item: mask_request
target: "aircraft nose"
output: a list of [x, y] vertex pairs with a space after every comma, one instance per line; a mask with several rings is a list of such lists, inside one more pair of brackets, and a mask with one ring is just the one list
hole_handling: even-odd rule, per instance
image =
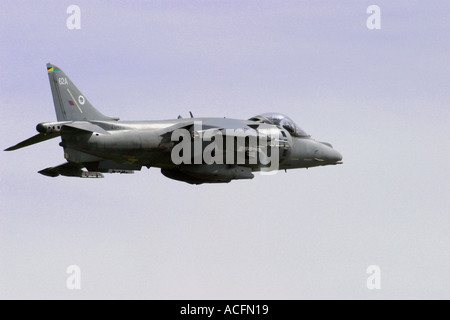
[[326, 152], [325, 153], [325, 158], [328, 162], [335, 163], [340, 162], [342, 159], [342, 155], [336, 150], [332, 148], [327, 148]]
[[328, 145], [324, 145], [324, 146], [321, 151], [323, 160], [324, 160], [328, 163], [338, 163], [342, 160], [342, 156], [339, 152]]

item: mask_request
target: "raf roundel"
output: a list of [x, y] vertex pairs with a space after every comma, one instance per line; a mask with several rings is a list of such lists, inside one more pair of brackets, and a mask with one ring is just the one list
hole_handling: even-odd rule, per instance
[[84, 105], [85, 101], [85, 98], [84, 97], [80, 95], [78, 99], [79, 103], [82, 105]]

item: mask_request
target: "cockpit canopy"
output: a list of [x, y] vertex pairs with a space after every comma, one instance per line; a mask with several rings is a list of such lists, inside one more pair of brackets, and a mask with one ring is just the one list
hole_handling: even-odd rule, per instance
[[282, 127], [287, 131], [293, 136], [298, 137], [311, 137], [299, 127], [296, 124], [292, 119], [285, 115], [278, 113], [266, 113], [253, 117], [248, 120], [255, 121], [270, 124]]

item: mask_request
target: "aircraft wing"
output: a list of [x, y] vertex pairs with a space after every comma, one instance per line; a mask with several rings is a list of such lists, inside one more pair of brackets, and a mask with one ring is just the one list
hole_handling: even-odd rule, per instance
[[[195, 119], [195, 118], [171, 126], [158, 131], [158, 135], [162, 136], [170, 134], [176, 130], [185, 129], [192, 132], [197, 129], [200, 132], [204, 132], [208, 130], [218, 130], [222, 131], [228, 129], [236, 130], [241, 129], [247, 131], [253, 129], [245, 124], [238, 120], [223, 118], [201, 118]], [[197, 123], [200, 124], [199, 128], [195, 128]]]
[[214, 136], [213, 131], [219, 131], [225, 138], [226, 134], [225, 129], [230, 129], [235, 130], [240, 129], [247, 131], [246, 135], [249, 135], [249, 131], [253, 131], [252, 135], [257, 135], [256, 131], [244, 124], [240, 121], [232, 119], [228, 119], [224, 118], [223, 119], [209, 118], [194, 118], [168, 127], [157, 131], [157, 134], [163, 138], [161, 145], [171, 146], [171, 137], [173, 133], [177, 130], [186, 130], [190, 132], [193, 138], [206, 134], [207, 132], [211, 132]]

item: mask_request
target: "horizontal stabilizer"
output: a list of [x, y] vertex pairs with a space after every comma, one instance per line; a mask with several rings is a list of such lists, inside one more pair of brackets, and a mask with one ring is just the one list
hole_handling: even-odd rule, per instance
[[90, 172], [82, 170], [82, 166], [75, 164], [69, 163], [65, 163], [55, 167], [46, 168], [38, 172], [41, 174], [51, 177], [56, 177], [60, 175], [65, 176], [71, 177], [90, 178], [104, 178], [103, 174], [96, 172]]
[[41, 133], [30, 138], [15, 145], [4, 150], [5, 151], [11, 151], [19, 149], [28, 146], [41, 142], [60, 136], [60, 132], [57, 132], [53, 133]]

